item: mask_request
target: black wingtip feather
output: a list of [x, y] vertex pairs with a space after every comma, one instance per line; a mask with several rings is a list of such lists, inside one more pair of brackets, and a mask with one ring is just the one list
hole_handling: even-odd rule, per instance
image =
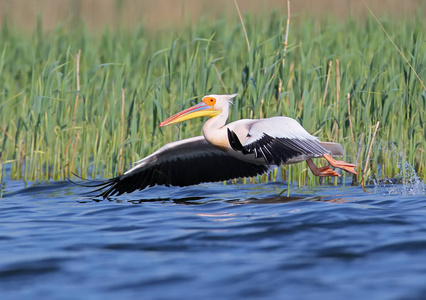
[[[94, 197], [101, 197], [105, 199], [119, 192], [119, 187], [118, 183], [122, 175], [110, 179], [102, 180], [94, 180], [86, 179], [74, 173], [71, 174], [78, 178], [83, 182], [78, 182], [71, 180], [68, 176], [67, 180], [75, 185], [87, 188], [96, 188], [86, 193], [81, 194], [86, 196], [102, 191]], [[108, 189], [104, 191], [107, 187]], [[121, 195], [124, 191], [120, 193]]]
[[228, 135], [228, 140], [232, 149], [235, 151], [240, 151], [244, 154], [249, 154], [249, 153], [244, 147], [241, 143], [238, 137], [235, 132], [231, 131], [228, 127], [227, 131]]
[[263, 158], [268, 165], [274, 164], [278, 166], [283, 163], [287, 163], [292, 158], [302, 155], [316, 155], [329, 153], [329, 151], [323, 147], [319, 141], [315, 140], [311, 140], [307, 141], [302, 139], [280, 138], [276, 138], [263, 133], [263, 136], [259, 139], [250, 144], [243, 146], [235, 133], [228, 128], [228, 139], [231, 146], [234, 151], [239, 151], [245, 154], [254, 154], [256, 158]]

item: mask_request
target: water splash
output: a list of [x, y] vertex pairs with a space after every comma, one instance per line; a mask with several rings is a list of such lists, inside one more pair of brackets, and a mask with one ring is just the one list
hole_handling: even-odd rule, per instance
[[377, 183], [376, 180], [372, 180], [374, 184], [375, 188], [375, 192], [379, 193], [379, 189], [382, 191], [384, 187], [386, 190], [386, 194], [403, 195], [405, 196], [410, 195], [422, 195], [426, 194], [426, 186], [424, 182], [420, 179], [415, 170], [407, 161], [404, 165], [400, 166], [400, 173], [394, 178], [381, 180]]

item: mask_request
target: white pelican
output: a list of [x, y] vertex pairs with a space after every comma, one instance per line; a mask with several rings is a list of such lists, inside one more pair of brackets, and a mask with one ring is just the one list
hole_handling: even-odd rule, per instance
[[286, 117], [275, 117], [263, 119], [245, 119], [226, 124], [229, 113], [229, 108], [231, 101], [237, 94], [232, 95], [209, 95], [202, 98], [202, 102], [174, 115], [158, 125], [160, 127], [177, 123], [197, 117], [210, 117], [203, 126], [203, 135], [169, 143], [145, 158], [137, 162], [138, 164], [123, 174], [91, 186], [98, 187], [94, 192], [101, 191], [98, 196], [107, 197], [144, 189], [149, 186], [160, 185], [187, 186], [207, 182], [220, 181], [243, 177], [249, 177], [262, 174], [282, 164], [290, 164], [306, 161], [313, 174], [317, 176], [341, 176], [328, 166], [318, 168], [313, 162], [312, 158], [324, 157], [331, 166], [356, 174], [355, 165], [333, 159], [330, 155], [343, 155], [343, 147], [337, 143], [324, 143], [308, 133], [296, 120]]

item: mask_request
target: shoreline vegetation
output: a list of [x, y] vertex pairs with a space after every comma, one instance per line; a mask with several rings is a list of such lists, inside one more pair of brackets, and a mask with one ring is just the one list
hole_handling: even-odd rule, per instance
[[[158, 129], [159, 122], [200, 100], [206, 94], [238, 93], [228, 121], [244, 118], [258, 118], [285, 115], [296, 119], [311, 133], [322, 140], [341, 143], [346, 151], [346, 161], [358, 164], [358, 175], [352, 178], [353, 185], [360, 183], [363, 175], [370, 181], [412, 180], [412, 168], [424, 182], [426, 152], [426, 90], [372, 16], [363, 21], [324, 19], [319, 21], [309, 19], [290, 26], [287, 49], [284, 48], [287, 14], [276, 12], [264, 17], [243, 14], [243, 24], [237, 20], [230, 22], [225, 15], [215, 20], [199, 21], [175, 30], [150, 33], [142, 25], [125, 29], [106, 29], [100, 34], [93, 34], [82, 21], [75, 25], [60, 24], [50, 31], [43, 31], [41, 16], [33, 32], [27, 33], [5, 22], [0, 27], [0, 180], [5, 177], [29, 181], [42, 180], [63, 180], [75, 173], [86, 178], [109, 178], [130, 169], [132, 164], [169, 142], [202, 134], [204, 119], [188, 121], [177, 126]], [[426, 83], [426, 48], [425, 25], [419, 13], [411, 18], [380, 17], [381, 23], [422, 80]], [[345, 178], [318, 178], [312, 175], [305, 163], [281, 167], [281, 171], [242, 181], [261, 182], [281, 179], [292, 184], [313, 186], [325, 182], [345, 182]]]

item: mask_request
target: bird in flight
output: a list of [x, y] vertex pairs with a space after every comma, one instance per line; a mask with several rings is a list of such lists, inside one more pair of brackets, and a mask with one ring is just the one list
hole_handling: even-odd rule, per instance
[[[133, 192], [157, 185], [174, 186], [186, 186], [198, 184], [204, 182], [213, 182], [245, 177], [251, 177], [265, 173], [283, 164], [292, 164], [306, 161], [313, 174], [317, 176], [341, 176], [328, 165], [356, 174], [355, 169], [356, 165], [334, 159], [332, 155], [339, 156], [343, 155], [343, 148], [339, 143], [322, 142], [316, 137], [311, 135], [294, 119], [282, 116], [260, 119], [244, 119], [226, 124], [229, 114], [231, 101], [237, 94], [230, 95], [208, 95], [202, 98], [201, 102], [174, 115], [159, 124], [160, 127], [199, 117], [210, 117], [203, 126], [203, 135], [185, 139], [167, 144], [148, 156], [137, 162], [135, 166], [121, 175], [88, 186], [97, 188], [92, 192], [100, 192], [98, 196], [105, 198], [116, 195]], [[315, 165], [311, 158], [326, 158], [329, 164], [320, 168]]]

